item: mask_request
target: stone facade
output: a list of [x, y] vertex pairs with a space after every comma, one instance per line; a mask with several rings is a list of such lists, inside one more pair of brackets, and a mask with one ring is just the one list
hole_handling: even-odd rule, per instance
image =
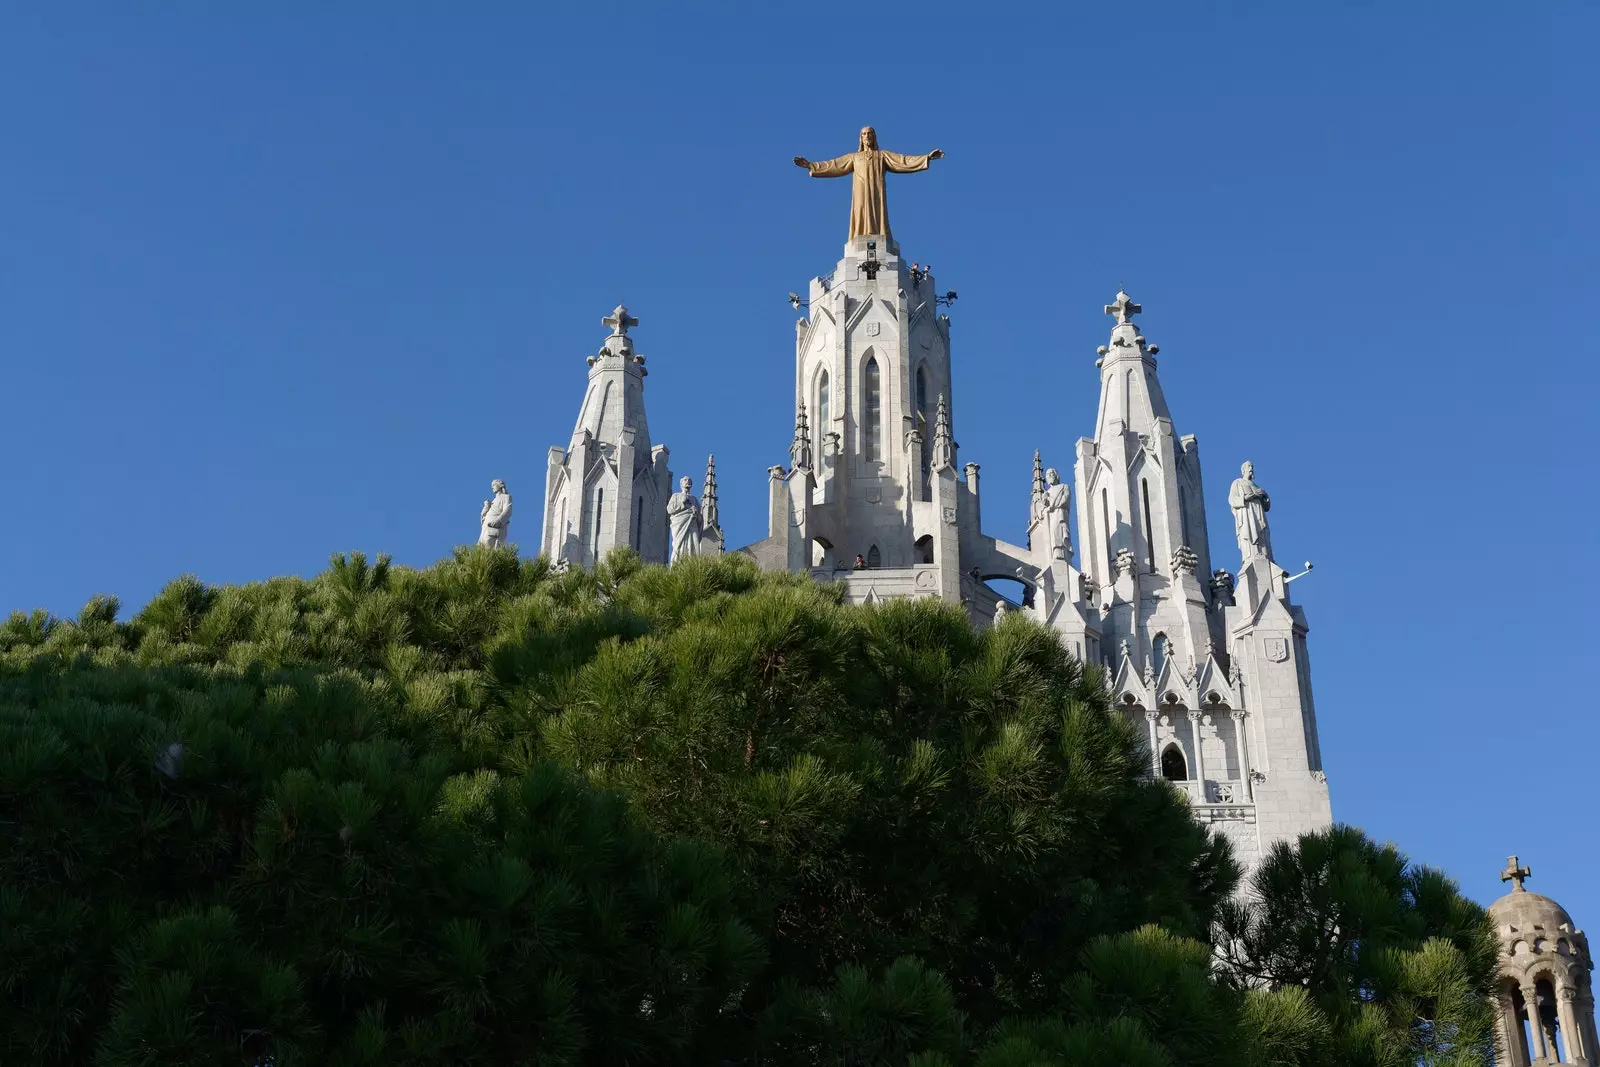
[[[892, 237], [851, 237], [833, 272], [812, 280], [795, 336], [794, 423], [787, 464], [768, 469], [769, 536], [740, 550], [763, 566], [841, 584], [853, 604], [922, 596], [961, 606], [981, 626], [1012, 610], [1027, 613], [1054, 629], [1074, 656], [1101, 667], [1115, 703], [1150, 739], [1151, 775], [1170, 779], [1251, 867], [1272, 842], [1329, 825], [1332, 813], [1318, 745], [1303, 611], [1289, 597], [1290, 576], [1272, 560], [1266, 536], [1267, 495], [1253, 481], [1233, 486], [1246, 536], [1237, 572], [1213, 571], [1198, 443], [1177, 433], [1157, 376], [1157, 346], [1148, 344], [1134, 318], [1143, 310], [1122, 292], [1105, 311], [1116, 318], [1108, 344], [1099, 348], [1100, 400], [1094, 436], [1078, 441], [1071, 488], [1036, 455], [1025, 546], [983, 533], [979, 466], [958, 463], [949, 317], [931, 271], [906, 262]], [[615, 545], [631, 544], [647, 561], [666, 562], [666, 506], [673, 489], [664, 446], [650, 447], [643, 406], [643, 357], [633, 354], [626, 308], [605, 319], [614, 331], [590, 365], [589, 389], [569, 448], [551, 450], [543, 551], [572, 563], [590, 564]], [[990, 587], [999, 579], [1022, 590], [1017, 604]]]

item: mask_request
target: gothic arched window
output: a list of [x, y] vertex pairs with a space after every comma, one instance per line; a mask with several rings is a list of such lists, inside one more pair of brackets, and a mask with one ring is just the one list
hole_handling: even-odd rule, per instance
[[1159, 678], [1165, 665], [1167, 656], [1167, 639], [1165, 633], [1157, 633], [1152, 642], [1151, 649], [1154, 675]]
[[865, 369], [865, 389], [863, 407], [863, 455], [867, 461], [882, 462], [881, 390], [881, 378], [879, 368], [875, 358], [868, 358]]
[[1168, 780], [1177, 782], [1188, 781], [1186, 760], [1182, 751], [1176, 744], [1169, 744], [1162, 754], [1160, 763], [1162, 776]]
[[604, 488], [597, 488], [593, 513], [594, 519], [594, 531], [591, 552], [594, 562], [598, 562], [601, 536], [604, 501]]
[[824, 440], [829, 430], [831, 411], [830, 405], [829, 374], [825, 368], [820, 371], [817, 379], [816, 398], [815, 402], [816, 418], [816, 436], [819, 443]]
[[878, 546], [875, 544], [870, 547], [866, 557], [866, 561], [868, 569], [875, 569], [879, 568], [881, 560], [880, 552]]
[[922, 435], [920, 462], [920, 477], [921, 499], [925, 500], [931, 498], [931, 452], [932, 446], [928, 402], [927, 375], [924, 366], [919, 366], [916, 375], [916, 410], [918, 414], [917, 427]]

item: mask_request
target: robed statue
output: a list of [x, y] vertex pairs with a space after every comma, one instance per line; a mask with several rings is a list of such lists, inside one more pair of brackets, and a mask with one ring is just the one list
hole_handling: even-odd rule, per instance
[[886, 172], [908, 173], [926, 170], [931, 160], [942, 158], [943, 151], [936, 149], [926, 155], [907, 155], [878, 148], [874, 129], [869, 126], [861, 130], [858, 150], [828, 161], [813, 162], [799, 156], [794, 157], [794, 164], [807, 169], [812, 177], [825, 178], [851, 175], [853, 179], [849, 238], [876, 234], [887, 239], [891, 236], [886, 203]]
[[1241, 467], [1241, 477], [1234, 480], [1229, 490], [1229, 502], [1233, 512], [1237, 539], [1243, 560], [1247, 562], [1254, 557], [1262, 557], [1271, 561], [1272, 555], [1266, 512], [1270, 509], [1269, 495], [1254, 480], [1254, 464], [1247, 460]]
[[699, 554], [704, 530], [700, 503], [691, 492], [692, 480], [686, 475], [680, 481], [680, 489], [668, 499], [667, 511], [670, 533], [670, 559], [673, 563], [680, 559]]
[[1054, 467], [1045, 472], [1046, 487], [1043, 498], [1043, 510], [1052, 558], [1065, 561], [1070, 558], [1071, 551], [1068, 518], [1070, 495], [1069, 486], [1062, 482], [1059, 473]]
[[512, 512], [512, 500], [502, 479], [494, 479], [491, 484], [492, 499], [484, 502], [480, 512], [480, 536], [477, 544], [492, 547], [503, 547], [506, 543]]

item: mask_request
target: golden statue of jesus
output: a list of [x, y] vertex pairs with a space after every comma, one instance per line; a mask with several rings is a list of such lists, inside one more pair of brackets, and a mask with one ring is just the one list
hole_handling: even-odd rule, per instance
[[825, 178], [853, 175], [849, 238], [877, 234], [887, 239], [891, 236], [886, 203], [885, 172], [906, 173], [926, 170], [931, 160], [942, 158], [943, 150], [936, 149], [925, 155], [907, 155], [879, 149], [873, 127], [861, 129], [859, 150], [828, 161], [812, 162], [798, 156], [793, 159], [795, 165], [806, 168], [812, 177]]

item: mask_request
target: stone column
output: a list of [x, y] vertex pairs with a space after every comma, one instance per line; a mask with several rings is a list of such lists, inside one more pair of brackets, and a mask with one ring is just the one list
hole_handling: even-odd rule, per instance
[[1237, 760], [1243, 786], [1244, 799], [1253, 801], [1254, 795], [1245, 729], [1246, 712], [1234, 709], [1231, 714], [1235, 729], [1235, 737]]
[[1504, 1063], [1509, 1067], [1529, 1067], [1521, 1026], [1518, 1020], [1513, 997], [1509, 991], [1503, 991], [1497, 998], [1499, 1009], [1499, 1027]]
[[1202, 804], [1209, 801], [1206, 788], [1206, 773], [1203, 750], [1203, 739], [1201, 733], [1201, 714], [1197, 711], [1189, 711], [1188, 716], [1191, 726], [1191, 735], [1193, 739], [1195, 760], [1195, 775], [1199, 784], [1200, 795], [1198, 799]]
[[1590, 1051], [1578, 1023], [1575, 1001], [1576, 991], [1566, 974], [1558, 976], [1555, 987], [1558, 1024], [1565, 1041], [1567, 1061], [1587, 1065]]
[[1155, 778], [1161, 778], [1160, 755], [1158, 748], [1157, 727], [1158, 712], [1148, 710], [1145, 715], [1147, 721], [1149, 742], [1152, 762], [1152, 773]]
[[1533, 1047], [1529, 1051], [1533, 1059], [1547, 1059], [1543, 1027], [1539, 1016], [1536, 986], [1530, 982], [1522, 984], [1521, 989], [1529, 1020], [1529, 1030], [1532, 1036]]

